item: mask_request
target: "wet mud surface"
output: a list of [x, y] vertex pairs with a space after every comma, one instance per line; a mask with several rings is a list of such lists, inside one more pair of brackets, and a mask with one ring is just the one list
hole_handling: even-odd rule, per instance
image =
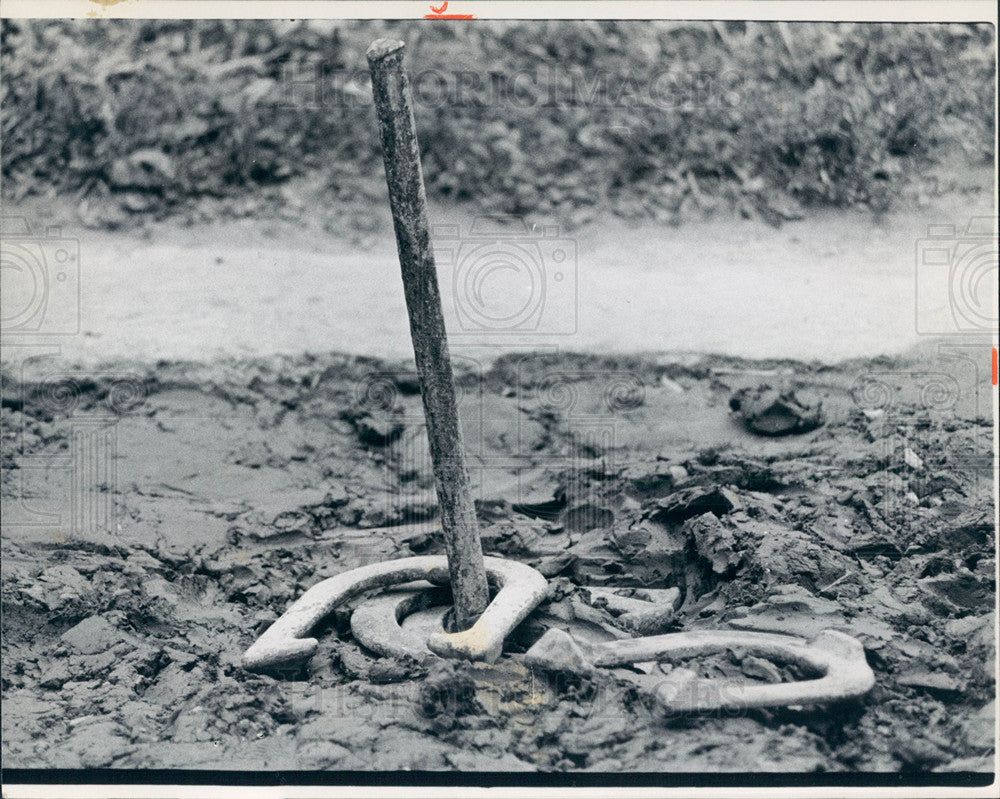
[[[77, 373], [36, 364], [4, 384], [2, 650], [3, 760], [7, 767], [677, 771], [991, 771], [995, 717], [993, 462], [989, 378], [964, 351], [942, 349], [900, 358], [847, 362], [835, 367], [703, 357], [504, 356], [487, 368], [458, 360], [460, 410], [486, 553], [532, 564], [550, 581], [547, 599], [513, 634], [495, 665], [379, 658], [353, 642], [348, 604], [317, 632], [321, 647], [304, 668], [281, 674], [250, 674], [239, 665], [242, 653], [304, 590], [322, 579], [367, 563], [417, 554], [443, 554], [418, 388], [413, 368], [364, 358], [309, 356], [242, 361], [129, 365]], [[809, 676], [739, 650], [682, 663], [643, 664], [588, 678], [532, 672], [522, 663], [525, 650], [554, 625], [593, 640], [697, 629], [768, 630], [810, 637], [829, 627], [861, 640], [877, 686], [865, 698], [832, 706], [666, 716], [657, 712], [632, 678], [684, 667], [720, 680], [778, 682]], [[763, 392], [795, 392], [790, 408], [808, 417], [791, 435], [758, 435], [729, 401]]]

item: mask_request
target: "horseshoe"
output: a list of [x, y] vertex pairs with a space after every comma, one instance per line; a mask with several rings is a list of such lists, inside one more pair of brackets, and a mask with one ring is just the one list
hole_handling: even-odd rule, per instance
[[[434, 589], [430, 589], [430, 584], [426, 584], [429, 590], [414, 590], [380, 594], [356, 608], [350, 622], [352, 634], [356, 641], [366, 648], [380, 655], [390, 657], [411, 657], [417, 660], [423, 660], [432, 654], [427, 643], [427, 637], [414, 630], [403, 628], [401, 623], [409, 614], [449, 601], [445, 595], [434, 597]], [[443, 633], [443, 619], [437, 618], [437, 625]], [[442, 617], [447, 608], [439, 607]]]
[[[305, 636], [325, 617], [343, 602], [370, 589], [417, 580], [426, 580], [439, 585], [449, 584], [449, 573], [446, 556], [420, 556], [364, 566], [322, 581], [308, 590], [243, 654], [243, 667], [255, 672], [305, 661], [314, 654], [318, 646], [317, 639]], [[537, 570], [523, 564], [498, 558], [486, 557], [484, 562], [488, 578], [501, 587], [497, 595], [472, 627], [457, 633], [438, 632], [430, 637], [426, 646], [434, 653], [443, 657], [494, 662], [499, 655], [505, 638], [540, 602], [546, 593], [547, 581]]]
[[822, 678], [776, 684], [746, 685], [735, 682], [703, 679], [687, 669], [678, 669], [656, 682], [651, 690], [657, 705], [665, 712], [691, 712], [824, 703], [862, 696], [874, 686], [874, 675], [865, 658], [863, 647], [857, 639], [836, 630], [823, 630], [812, 642], [790, 635], [739, 631], [693, 631], [590, 644], [578, 641], [562, 630], [550, 629], [525, 655], [526, 664], [548, 670], [593, 674], [597, 667], [623, 666], [632, 663], [715, 653], [738, 647], [756, 655], [795, 663], [822, 673]]

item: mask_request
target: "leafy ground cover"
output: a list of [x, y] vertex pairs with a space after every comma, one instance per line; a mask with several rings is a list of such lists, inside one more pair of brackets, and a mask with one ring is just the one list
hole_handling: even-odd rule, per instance
[[201, 218], [259, 213], [262, 208], [294, 216], [313, 204], [335, 205], [348, 225], [365, 225], [365, 208], [385, 198], [364, 54], [373, 38], [390, 34], [406, 40], [427, 184], [431, 197], [468, 203], [476, 210], [512, 214], [554, 214], [567, 224], [583, 223], [600, 210], [672, 223], [722, 207], [779, 223], [811, 205], [867, 206], [880, 213], [910, 190], [932, 194], [939, 189], [933, 168], [954, 160], [985, 169], [993, 160], [994, 32], [990, 26], [553, 21], [482, 22], [471, 25], [410, 22], [252, 21], [3, 21], [2, 117], [4, 200], [17, 200], [31, 193], [57, 193], [81, 200], [81, 217], [91, 225], [117, 227], [139, 219], [180, 213]]

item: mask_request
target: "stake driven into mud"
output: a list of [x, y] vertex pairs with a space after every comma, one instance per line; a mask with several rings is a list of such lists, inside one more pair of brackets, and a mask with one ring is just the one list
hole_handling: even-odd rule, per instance
[[379, 38], [367, 50], [384, 159], [386, 178], [398, 249], [415, 358], [419, 376], [454, 601], [455, 621], [460, 630], [472, 626], [489, 602], [487, 580], [458, 419], [453, 376], [430, 237], [426, 199], [411, 100], [409, 82], [402, 65], [404, 42]]

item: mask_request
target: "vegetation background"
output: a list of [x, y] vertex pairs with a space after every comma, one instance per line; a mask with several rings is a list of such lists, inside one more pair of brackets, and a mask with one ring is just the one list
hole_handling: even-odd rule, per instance
[[880, 214], [902, 199], [947, 191], [952, 164], [990, 172], [994, 158], [995, 30], [987, 25], [517, 21], [464, 23], [299, 21], [2, 21], [2, 192], [5, 203], [34, 195], [63, 196], [76, 202], [84, 225], [114, 228], [172, 215], [189, 221], [269, 213], [293, 219], [311, 205], [337, 209], [340, 222], [363, 227], [385, 194], [364, 54], [372, 39], [391, 34], [408, 42], [407, 62], [417, 95], [416, 112], [428, 192], [434, 199], [468, 204], [474, 212], [554, 215], [570, 227], [603, 212], [672, 223], [725, 208], [777, 224], [815, 206], [866, 206]]

